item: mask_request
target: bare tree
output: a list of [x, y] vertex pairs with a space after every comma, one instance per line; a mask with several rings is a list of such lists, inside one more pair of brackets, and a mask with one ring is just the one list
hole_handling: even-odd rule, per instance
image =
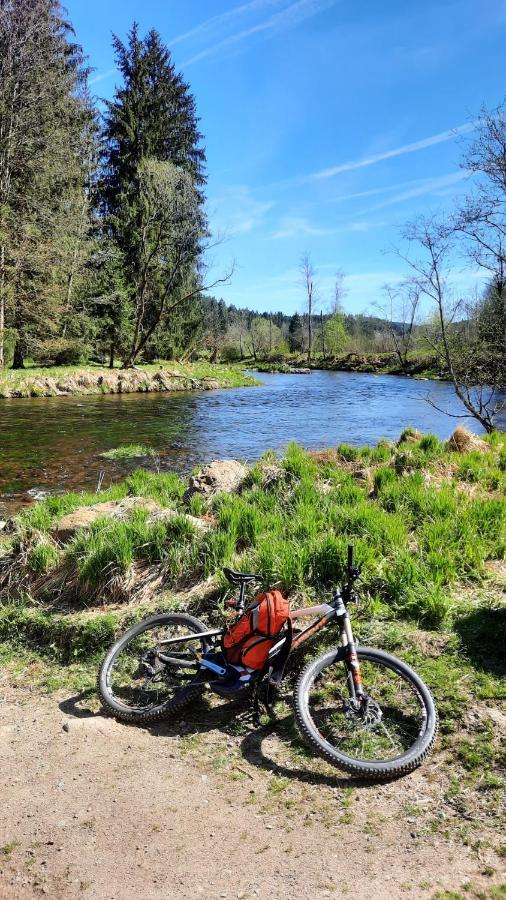
[[334, 283], [333, 294], [330, 304], [330, 311], [332, 314], [344, 311], [343, 310], [343, 302], [344, 298], [348, 292], [345, 286], [345, 273], [341, 270], [337, 270]]
[[315, 298], [315, 270], [309, 253], [305, 252], [301, 257], [299, 269], [301, 278], [301, 284], [305, 293], [308, 327], [308, 349], [307, 351], [308, 363], [311, 363], [312, 349], [313, 344], [312, 335], [312, 325], [313, 305]]
[[477, 121], [477, 135], [464, 156], [462, 167], [475, 175], [473, 189], [465, 198], [448, 222], [448, 229], [462, 238], [462, 247], [465, 254], [472, 262], [490, 273], [490, 277], [496, 288], [502, 291], [506, 285], [506, 100], [503, 105], [492, 111], [483, 108]]
[[404, 373], [408, 370], [408, 356], [413, 347], [415, 334], [415, 327], [420, 304], [421, 292], [420, 286], [416, 277], [407, 278], [395, 285], [385, 284], [383, 288], [385, 299], [384, 304], [378, 304], [378, 308], [382, 313], [385, 319], [390, 337], [401, 368]]
[[[471, 342], [463, 340], [463, 323], [468, 317], [468, 308], [461, 298], [453, 298], [448, 282], [449, 256], [451, 248], [451, 230], [435, 218], [422, 217], [405, 227], [404, 236], [411, 245], [417, 247], [417, 255], [404, 256], [412, 271], [419, 298], [423, 295], [433, 302], [436, 308], [435, 327], [432, 334], [427, 335], [426, 339], [452, 381], [456, 394], [468, 413], [450, 415], [463, 418], [469, 415], [477, 419], [488, 433], [494, 430], [494, 419], [506, 405], [501, 396], [501, 385], [496, 381], [490, 383], [483, 378], [481, 360], [486, 349], [480, 339]], [[428, 403], [439, 409], [428, 396]]]

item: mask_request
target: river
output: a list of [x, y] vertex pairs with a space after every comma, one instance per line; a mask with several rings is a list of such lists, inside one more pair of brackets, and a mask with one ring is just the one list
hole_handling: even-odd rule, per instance
[[[308, 448], [330, 447], [344, 441], [359, 445], [374, 444], [383, 437], [395, 440], [407, 424], [446, 439], [459, 421], [433, 409], [423, 398], [428, 392], [437, 405], [453, 413], [463, 412], [451, 386], [443, 382], [419, 381], [403, 377], [337, 372], [315, 371], [308, 375], [260, 375], [262, 386], [201, 392], [0, 400], [0, 518], [46, 492], [96, 488], [100, 476], [105, 487], [140, 465], [186, 473], [196, 466], [216, 458], [232, 457], [252, 461], [268, 449], [282, 450], [293, 439]], [[160, 460], [107, 461], [99, 455], [104, 451], [131, 443], [153, 446]], [[475, 431], [481, 430], [477, 422], [464, 422]]]

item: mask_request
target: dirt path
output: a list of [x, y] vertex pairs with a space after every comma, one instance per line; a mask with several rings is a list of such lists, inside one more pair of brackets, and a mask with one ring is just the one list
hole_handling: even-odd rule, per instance
[[96, 900], [132, 900], [156, 898], [243, 898], [247, 900], [340, 897], [368, 898], [433, 897], [444, 888], [458, 891], [467, 883], [484, 890], [483, 898], [500, 878], [497, 854], [491, 849], [472, 849], [440, 827], [446, 817], [440, 758], [399, 783], [360, 788], [321, 763], [294, 752], [269, 729], [239, 734], [225, 730], [231, 710], [201, 710], [200, 722], [144, 729], [126, 726], [82, 708], [69, 695], [49, 698], [10, 688], [0, 695], [0, 781], [2, 812], [0, 824], [0, 898], [92, 898]]

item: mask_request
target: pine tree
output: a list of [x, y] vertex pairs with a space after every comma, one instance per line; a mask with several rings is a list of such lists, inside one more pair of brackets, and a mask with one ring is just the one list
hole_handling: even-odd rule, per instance
[[302, 322], [298, 313], [295, 313], [290, 319], [288, 331], [288, 340], [290, 351], [300, 350], [302, 346]]
[[[152, 312], [146, 311], [147, 295], [138, 298], [146, 258], [145, 233], [146, 210], [141, 193], [142, 179], [139, 172], [147, 161], [171, 164], [184, 175], [186, 188], [193, 188], [196, 205], [195, 218], [200, 218], [200, 227], [194, 227], [193, 248], [185, 241], [185, 263], [196, 272], [201, 240], [206, 232], [202, 209], [203, 199], [205, 152], [201, 144], [202, 136], [199, 130], [194, 98], [180, 74], [176, 72], [169, 53], [156, 31], [150, 31], [144, 40], [139, 37], [138, 25], [134, 24], [125, 45], [115, 36], [114, 45], [118, 67], [123, 77], [123, 85], [117, 89], [114, 99], [107, 104], [104, 132], [103, 176], [99, 190], [101, 210], [108, 233], [116, 242], [125, 262], [125, 280], [136, 317], [134, 341], [127, 361], [130, 365], [148, 342], [139, 336], [149, 319], [158, 318], [155, 327], [163, 320], [167, 307], [166, 302], [160, 316], [161, 298], [154, 295]], [[181, 269], [174, 280], [174, 289], [192, 273]], [[156, 333], [149, 323], [150, 338]]]
[[76, 239], [79, 244], [85, 232], [86, 209], [79, 218], [78, 234], [65, 243], [74, 226], [74, 216], [68, 212], [74, 206], [83, 210], [84, 173], [82, 150], [83, 131], [89, 126], [92, 114], [85, 91], [86, 69], [81, 48], [73, 42], [71, 26], [65, 20], [59, 0], [0, 0], [0, 365], [3, 361], [3, 323], [9, 325], [15, 335], [14, 366], [22, 365], [24, 356], [38, 351], [48, 338], [58, 336], [66, 297], [73, 293], [68, 283], [76, 263]]

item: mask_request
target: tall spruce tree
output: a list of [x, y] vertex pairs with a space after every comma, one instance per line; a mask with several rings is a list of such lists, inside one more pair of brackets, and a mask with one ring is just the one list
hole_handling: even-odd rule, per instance
[[[6, 324], [15, 339], [13, 366], [21, 366], [27, 353], [37, 354], [47, 339], [61, 334], [61, 319], [66, 299], [70, 302], [80, 242], [86, 233], [85, 165], [83, 154], [83, 132], [90, 126], [93, 116], [85, 88], [87, 72], [81, 48], [72, 40], [72, 28], [65, 19], [59, 0], [0, 0], [0, 366], [5, 362], [4, 341]], [[79, 210], [77, 229], [71, 210]]]
[[[171, 303], [164, 301], [162, 312], [158, 315], [162, 302], [152, 283], [149, 290], [142, 291], [146, 266], [146, 203], [142, 193], [148, 160], [172, 164], [181, 174], [187, 189], [192, 188], [196, 206], [194, 220], [199, 220], [201, 226], [192, 228], [193, 247], [188, 246], [188, 233], [184, 238], [184, 263], [171, 281], [171, 290], [175, 290], [196, 271], [198, 264], [201, 241], [205, 233], [203, 202], [205, 152], [202, 146], [194, 98], [180, 73], [176, 72], [169, 53], [157, 32], [152, 30], [144, 39], [139, 36], [138, 26], [133, 24], [126, 45], [115, 36], [114, 43], [118, 67], [123, 77], [123, 85], [117, 89], [114, 99], [107, 104], [104, 131], [103, 175], [100, 187], [100, 204], [105, 228], [118, 246], [125, 263], [125, 284], [129, 287], [131, 307], [135, 313], [134, 340], [126, 361], [130, 365], [147, 344], [138, 337], [147, 322], [157, 320], [153, 330], [148, 326], [151, 339]], [[150, 250], [158, 252], [158, 244]]]

